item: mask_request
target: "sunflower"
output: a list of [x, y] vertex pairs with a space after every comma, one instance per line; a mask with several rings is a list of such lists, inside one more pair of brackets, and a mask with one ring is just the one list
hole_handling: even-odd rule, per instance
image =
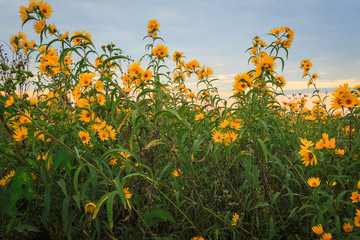
[[302, 157], [302, 159], [301, 159], [304, 165], [307, 166], [310, 164], [312, 165], [316, 165], [317, 163], [317, 159], [315, 155], [311, 151], [306, 148], [302, 148], [299, 152], [299, 153]]
[[34, 23], [33, 27], [36, 33], [39, 34], [42, 32], [46, 25], [46, 21], [44, 19], [40, 19], [40, 20]]
[[5, 105], [5, 107], [9, 107], [13, 105], [15, 101], [13, 96], [10, 96], [10, 98], [6, 100]]
[[97, 100], [100, 105], [103, 106], [105, 105], [106, 101], [104, 94], [101, 93], [97, 95]]
[[47, 19], [51, 16], [53, 11], [51, 5], [50, 5], [46, 2], [40, 1], [39, 3], [38, 1], [38, 6], [40, 11], [43, 16]]
[[69, 31], [66, 32], [66, 33], [59, 36], [59, 39], [63, 40], [67, 39], [69, 35]]
[[123, 158], [127, 159], [132, 155], [126, 152], [122, 152], [121, 150], [120, 154]]
[[145, 81], [150, 81], [153, 75], [151, 71], [152, 70], [147, 69], [149, 70], [147, 70], [143, 72], [142, 73], [142, 80]]
[[80, 116], [79, 120], [82, 121], [86, 122], [90, 122], [91, 118], [92, 113], [91, 115], [87, 110], [82, 110], [81, 114], [78, 116]]
[[19, 9], [20, 17], [23, 23], [28, 19], [28, 12], [31, 11], [28, 7], [22, 6], [20, 6], [20, 11]]
[[328, 139], [325, 140], [325, 144], [324, 146], [329, 149], [334, 149], [335, 147], [335, 138], [331, 138], [330, 140]]
[[[82, 41], [82, 38], [78, 37], [77, 37], [72, 40], [75, 45], [79, 45]], [[73, 37], [74, 36], [78, 35], [82, 35], [86, 32], [84, 31], [74, 31]]]
[[347, 232], [352, 232], [353, 231], [353, 227], [350, 223], [344, 222], [343, 227], [344, 231]]
[[274, 61], [274, 57], [269, 56], [265, 55], [263, 57], [259, 59], [259, 62], [256, 66], [255, 73], [255, 77], [259, 77], [264, 70], [265, 74], [270, 74], [271, 76], [274, 72], [275, 66], [276, 68], [276, 64]]
[[200, 64], [196, 59], [194, 60], [193, 60], [188, 63], [189, 69], [192, 69], [193, 70], [200, 66]]
[[90, 212], [94, 212], [94, 210], [96, 207], [96, 205], [92, 202], [90, 202], [86, 204], [85, 207], [85, 213]]
[[80, 75], [79, 81], [80, 87], [84, 87], [92, 83], [92, 78], [93, 78], [97, 75], [94, 73], [82, 73], [78, 74]]
[[152, 52], [156, 58], [161, 59], [165, 58], [164, 57], [168, 56], [169, 52], [168, 53], [168, 48], [166, 46], [162, 45], [159, 45], [159, 44], [155, 47], [156, 48], [152, 50]]
[[107, 141], [109, 138], [109, 133], [105, 130], [99, 130], [98, 135], [101, 141]]
[[202, 113], [200, 113], [195, 116], [195, 121], [200, 121], [198, 120], [204, 119], [204, 114]]
[[320, 178], [311, 177], [307, 180], [307, 184], [308, 183], [310, 187], [315, 187], [319, 186], [321, 182]]
[[15, 174], [15, 172], [13, 169], [9, 174], [5, 175], [0, 181], [0, 187], [5, 187], [7, 184]]
[[229, 132], [225, 134], [224, 138], [225, 138], [227, 143], [229, 143], [233, 142], [237, 139], [238, 135], [239, 134], [234, 133], [236, 132], [230, 131]]
[[358, 101], [357, 97], [356, 97], [352, 94], [351, 93], [347, 93], [343, 95], [342, 102], [342, 106], [350, 108], [356, 107], [354, 106], [356, 105]]
[[224, 137], [224, 135], [219, 131], [215, 131], [213, 134], [213, 138], [214, 142], [216, 142], [221, 143]]
[[132, 63], [129, 67], [128, 70], [131, 76], [132, 75], [138, 75], [143, 71], [140, 66], [141, 63], [139, 62], [134, 62], [136, 63]]
[[360, 193], [359, 195], [358, 191], [354, 191], [356, 192], [352, 192], [350, 199], [352, 200], [352, 203], [360, 202]]
[[315, 145], [314, 149], [320, 150], [324, 148], [325, 147], [325, 143], [323, 139], [320, 139]]
[[331, 104], [332, 108], [336, 109], [336, 110], [341, 108], [342, 106], [342, 104], [343, 100], [339, 98], [336, 97], [331, 99]]
[[25, 127], [21, 126], [21, 127], [15, 129], [13, 136], [14, 140], [18, 142], [20, 142], [24, 140], [28, 135], [28, 129]]
[[90, 141], [91, 137], [90, 137], [88, 132], [82, 131], [81, 130], [78, 134], [78, 135], [81, 139], [84, 144], [88, 143]]
[[239, 130], [241, 127], [241, 121], [234, 119], [236, 120], [231, 121], [230, 124], [230, 128], [231, 128], [235, 130]]
[[311, 141], [307, 141], [309, 140], [303, 138], [299, 138], [301, 143], [302, 143], [303, 146], [301, 147], [308, 148], [314, 145], [315, 144]]
[[173, 55], [173, 61], [178, 62], [180, 61], [183, 54], [183, 52], [179, 52], [175, 51]]

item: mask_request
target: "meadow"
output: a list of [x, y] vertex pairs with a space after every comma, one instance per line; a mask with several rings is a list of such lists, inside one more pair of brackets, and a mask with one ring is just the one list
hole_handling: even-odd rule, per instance
[[[247, 52], [252, 70], [234, 75], [233, 94], [229, 99], [221, 99], [216, 87], [213, 68], [201, 64], [195, 59], [187, 59], [185, 53], [178, 51], [170, 52], [159, 33], [160, 25], [154, 18], [147, 23], [148, 31], [144, 33], [145, 55], [139, 60], [133, 60], [112, 42], [96, 50], [90, 32], [76, 31], [72, 34], [51, 23], [52, 7], [44, 1], [30, 0], [28, 6], [20, 6], [19, 11], [22, 24], [32, 24], [39, 39], [31, 40], [21, 31], [10, 37], [10, 44], [15, 57], [11, 59], [3, 46], [0, 50], [0, 133], [0, 207], [1, 211], [0, 230], [2, 239], [182, 239], [194, 240], [215, 239], [360, 239], [360, 84], [352, 88], [347, 84], [340, 85], [331, 95], [324, 97], [316, 87], [317, 74], [313, 72], [310, 58], [302, 60], [298, 66], [306, 85], [313, 89], [311, 109], [305, 106], [307, 99], [301, 98], [296, 101], [278, 100], [286, 83], [285, 77], [279, 74], [284, 69], [295, 35], [289, 27], [272, 28], [264, 40], [257, 36], [250, 40]], [[197, 90], [185, 86], [192, 78], [197, 80]], [[31, 64], [36, 65], [36, 73], [27, 70]], [[175, 62], [176, 68], [168, 67]]]

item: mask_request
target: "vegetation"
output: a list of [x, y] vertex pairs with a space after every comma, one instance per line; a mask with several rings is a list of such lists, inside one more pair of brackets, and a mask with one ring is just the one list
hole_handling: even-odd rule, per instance
[[[316, 87], [317, 74], [310, 73], [312, 65], [309, 59], [301, 61], [300, 66], [309, 86], [314, 86], [314, 108], [305, 108], [305, 99], [295, 102], [278, 102], [277, 96], [282, 95], [286, 80], [278, 74], [283, 68], [295, 34], [289, 27], [273, 28], [269, 34], [270, 45], [256, 36], [248, 50], [253, 70], [234, 76], [234, 94], [227, 100], [221, 99], [214, 84], [213, 70], [195, 60], [185, 62], [184, 53], [175, 51], [171, 59], [177, 64], [173, 70], [169, 68], [169, 50], [158, 35], [159, 23], [153, 19], [148, 22], [146, 53], [140, 61], [134, 61], [113, 44], [105, 45], [98, 51], [93, 44], [91, 35], [84, 31], [75, 32], [72, 36], [48, 23], [53, 11], [49, 4], [32, 0], [28, 6], [20, 6], [20, 16], [23, 24], [34, 23], [34, 29], [39, 36], [39, 43], [29, 41], [24, 33], [20, 32], [9, 39], [16, 57], [12, 62], [6, 57], [1, 57], [0, 133], [0, 166], [2, 170], [0, 178], [1, 239], [269, 239], [358, 239], [360, 235], [360, 183], [359, 179], [360, 151], [360, 84], [351, 89], [346, 83], [332, 93], [331, 108], [327, 108]], [[30, 56], [34, 56], [38, 72], [34, 75], [26, 67]], [[191, 78], [197, 78], [197, 91], [188, 89], [184, 83]]]

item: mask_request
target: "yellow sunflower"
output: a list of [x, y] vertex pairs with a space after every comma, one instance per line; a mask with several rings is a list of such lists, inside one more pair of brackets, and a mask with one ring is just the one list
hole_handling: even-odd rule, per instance
[[35, 22], [33, 27], [36, 33], [39, 34], [42, 32], [46, 25], [46, 21], [43, 19], [38, 20], [40, 21]]
[[307, 182], [309, 185], [309, 186], [314, 188], [315, 187], [319, 186], [321, 182], [320, 178], [316, 177], [317, 178], [313, 177], [310, 177], [307, 181]]
[[160, 45], [158, 44], [152, 51], [152, 52], [156, 58], [161, 59], [162, 59], [167, 56], [168, 56], [169, 52], [168, 53], [168, 48], [166, 46], [162, 45]]
[[14, 140], [18, 142], [23, 141], [28, 135], [28, 129], [26, 127], [22, 126], [20, 127], [15, 129], [13, 136]]
[[99, 130], [98, 135], [101, 141], [105, 141], [109, 140], [109, 133], [105, 130]]
[[82, 87], [83, 87], [87, 86], [93, 82], [92, 78], [93, 78], [97, 75], [94, 73], [80, 73], [79, 76], [80, 76], [79, 81], [79, 86]]
[[106, 102], [106, 99], [104, 94], [101, 93], [97, 95], [97, 99], [98, 103], [102, 106], [104, 106]]
[[214, 142], [216, 142], [221, 143], [224, 137], [224, 135], [219, 131], [215, 131], [213, 134], [213, 138]]
[[81, 139], [84, 144], [88, 143], [90, 141], [91, 137], [90, 137], [88, 132], [82, 131], [81, 130], [78, 134], [78, 135]]
[[350, 223], [344, 222], [343, 227], [344, 231], [347, 232], [352, 232], [353, 231], [353, 227]]
[[41, 13], [41, 15], [42, 13], [47, 20], [50, 16], [51, 16], [53, 11], [51, 5], [50, 5], [46, 2], [40, 1], [39, 3], [38, 1], [38, 6]]

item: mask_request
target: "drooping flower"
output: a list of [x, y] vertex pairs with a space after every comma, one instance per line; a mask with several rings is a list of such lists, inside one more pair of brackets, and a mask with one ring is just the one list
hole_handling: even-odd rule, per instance
[[360, 195], [358, 191], [354, 191], [356, 192], [352, 192], [350, 199], [352, 200], [352, 203], [360, 202]]
[[310, 164], [312, 165], [316, 165], [317, 163], [317, 159], [314, 153], [306, 148], [302, 148], [299, 152], [299, 156], [300, 154], [302, 157], [302, 159], [301, 159], [304, 165], [307, 166]]
[[320, 239], [321, 240], [331, 240], [332, 238], [332, 234], [330, 233], [324, 233]]
[[21, 5], [19, 10], [20, 16], [21, 19], [23, 23], [28, 19], [28, 13], [30, 10], [29, 8]]
[[43, 19], [38, 20], [40, 21], [35, 22], [33, 27], [36, 33], [39, 34], [42, 32], [46, 25], [46, 21]]
[[320, 178], [316, 177], [317, 178], [313, 177], [310, 177], [307, 181], [307, 182], [309, 185], [309, 186], [314, 188], [315, 187], [319, 186], [321, 182]]
[[5, 103], [5, 107], [9, 107], [13, 105], [15, 101], [13, 96], [10, 96], [9, 99], [7, 99]]
[[66, 32], [66, 33], [59, 36], [59, 39], [64, 40], [67, 38], [68, 38], [69, 34], [69, 31]]
[[200, 121], [198, 120], [204, 119], [204, 114], [202, 113], [200, 113], [195, 116], [195, 121]]
[[353, 231], [353, 227], [350, 223], [344, 222], [343, 227], [344, 231], [347, 232], [352, 232]]
[[106, 102], [106, 99], [104, 94], [101, 93], [97, 95], [97, 99], [98, 103], [102, 106], [104, 106]]
[[360, 227], [360, 217], [358, 216], [357, 216], [354, 218], [354, 222], [355, 226]]
[[94, 211], [96, 207], [96, 205], [92, 202], [90, 202], [86, 204], [85, 207], [85, 213], [90, 212], [94, 212]]
[[190, 239], [191, 240], [203, 240], [205, 239], [201, 236], [196, 236]]
[[232, 218], [232, 222], [231, 225], [236, 226], [239, 219], [239, 215], [236, 213], [235, 212]]
[[173, 171], [173, 175], [176, 177], [180, 177], [178, 176], [182, 175], [183, 172], [179, 169]]
[[15, 174], [15, 171], [13, 170], [11, 171], [0, 180], [0, 187], [5, 187], [9, 182]]
[[129, 199], [133, 196], [132, 195], [130, 192], [129, 188], [124, 188], [125, 197], [128, 199]]
[[323, 228], [321, 224], [320, 224], [313, 226], [312, 229], [315, 234], [319, 235], [323, 234]]

